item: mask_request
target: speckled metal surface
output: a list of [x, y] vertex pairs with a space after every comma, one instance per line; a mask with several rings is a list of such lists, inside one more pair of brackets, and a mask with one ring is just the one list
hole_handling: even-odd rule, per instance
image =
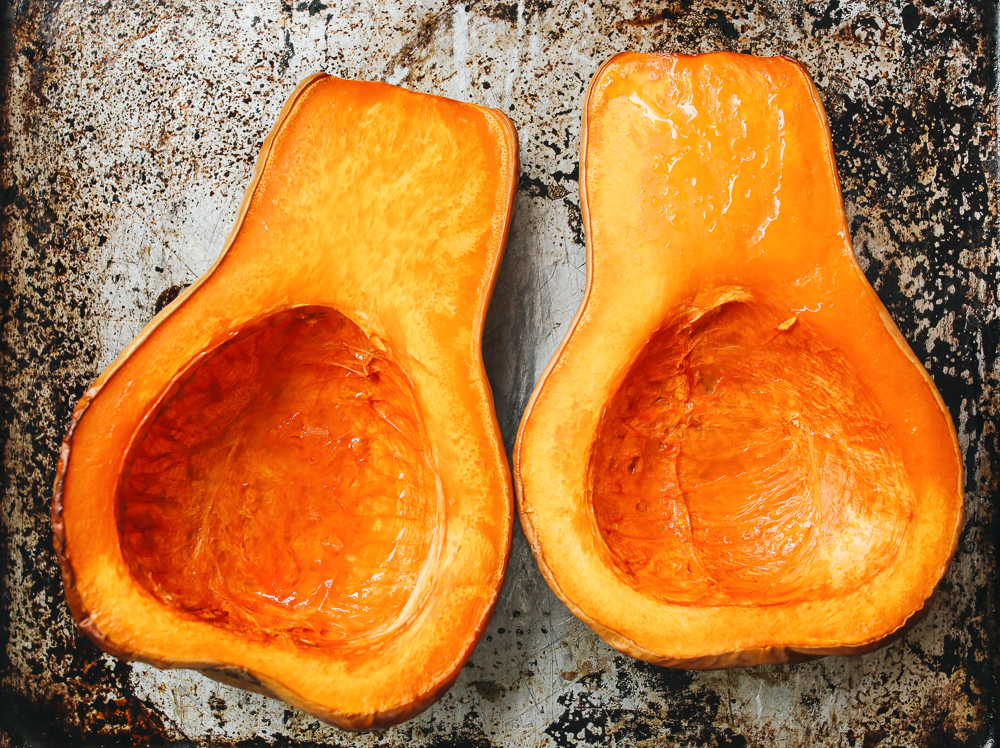
[[[605, 746], [992, 746], [995, 735], [997, 426], [1000, 401], [996, 147], [996, 3], [799, 0], [632, 2], [541, 0], [398, 3], [374, 0], [281, 2], [44, 0], [3, 7], [0, 255], [3, 308], [0, 388], [4, 470], [0, 525], [0, 747], [84, 745]], [[273, 700], [222, 686], [189, 671], [164, 672], [104, 656], [76, 633], [64, 603], [47, 517], [58, 446], [73, 405], [91, 380], [178, 289], [204, 271], [221, 248], [264, 136], [296, 82], [313, 71], [380, 80], [497, 107], [510, 114], [520, 134], [523, 168], [511, 234], [487, 323], [484, 351], [506, 444], [511, 445], [526, 399], [583, 297], [585, 266], [577, 184], [581, 102], [590, 77], [606, 56], [624, 49], [696, 52], [722, 48], [764, 55], [789, 54], [806, 63], [828, 108], [856, 253], [882, 299], [939, 386], [957, 425], [968, 474], [967, 519], [958, 554], [926, 619], [902, 640], [872, 655], [797, 665], [699, 673], [661, 669], [624, 657], [602, 643], [555, 599], [540, 577], [523, 537], [516, 533], [507, 582], [487, 635], [445, 699], [409, 724], [371, 735], [345, 735]]]

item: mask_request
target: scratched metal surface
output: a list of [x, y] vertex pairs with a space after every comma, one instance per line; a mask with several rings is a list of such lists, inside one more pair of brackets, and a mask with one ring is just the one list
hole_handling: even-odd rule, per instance
[[[21, 0], [3, 5], [0, 253], [3, 307], [0, 388], [4, 470], [0, 524], [0, 746], [118, 745], [569, 746], [992, 746], [995, 717], [995, 640], [998, 358], [996, 203], [996, 4], [771, 0], [667, 3], [542, 0], [398, 3], [371, 0], [262, 3], [226, 1]], [[544, 585], [522, 536], [516, 533], [506, 586], [487, 634], [452, 690], [433, 708], [406, 725], [370, 736], [347, 735], [272, 700], [223, 686], [188, 671], [164, 672], [104, 656], [75, 632], [64, 603], [48, 525], [48, 507], [59, 442], [73, 404], [87, 385], [176, 291], [206, 269], [222, 245], [263, 138], [296, 81], [316, 70], [389, 82], [497, 107], [510, 114], [520, 133], [523, 170], [511, 234], [487, 323], [485, 356], [508, 449], [530, 391], [582, 298], [586, 274], [576, 175], [581, 103], [587, 83], [601, 61], [620, 49], [706, 51], [719, 48], [796, 57], [807, 64], [828, 107], [856, 253], [879, 294], [937, 383], [957, 424], [968, 473], [967, 519], [959, 550], [930, 615], [901, 641], [870, 656], [703, 674], [661, 669], [618, 655], [569, 614]]]

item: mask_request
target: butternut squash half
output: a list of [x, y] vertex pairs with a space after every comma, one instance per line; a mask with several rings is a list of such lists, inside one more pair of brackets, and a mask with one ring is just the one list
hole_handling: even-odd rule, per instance
[[609, 643], [630, 655], [662, 665], [703, 669], [779, 662], [872, 650], [920, 617], [954, 552], [963, 516], [963, 470], [953, 425], [936, 389], [866, 280], [852, 252], [825, 114], [805, 69], [793, 61], [720, 53], [701, 56], [621, 54], [604, 63], [590, 86], [584, 110], [580, 180], [589, 269], [587, 293], [570, 331], [538, 384], [521, 425], [514, 459], [521, 522], [546, 580], [568, 607]]
[[80, 400], [61, 452], [52, 517], [69, 605], [81, 628], [107, 652], [164, 667], [185, 667], [271, 694], [344, 728], [363, 730], [394, 724], [425, 708], [451, 685], [487, 623], [503, 580], [513, 518], [512, 490], [481, 355], [482, 324], [507, 233], [518, 170], [516, 135], [508, 119], [495, 111], [377, 83], [358, 83], [318, 74], [298, 86], [266, 141], [235, 226], [216, 264], [146, 327]]

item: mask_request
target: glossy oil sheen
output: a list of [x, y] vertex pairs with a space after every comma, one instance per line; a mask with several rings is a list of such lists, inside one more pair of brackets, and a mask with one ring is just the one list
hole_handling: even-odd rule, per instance
[[710, 304], [689, 309], [660, 329], [645, 346], [607, 407], [594, 445], [591, 464], [592, 505], [597, 526], [619, 570], [648, 594], [668, 602], [699, 605], [761, 605], [828, 598], [858, 587], [887, 566], [899, 552], [912, 518], [913, 499], [896, 440], [884, 416], [836, 348], [825, 344], [801, 319], [766, 306], [741, 289], [726, 289]]
[[712, 70], [700, 70], [684, 75], [668, 76], [656, 82], [658, 95], [651, 95], [638, 82], [613, 75], [603, 88], [603, 98], [629, 117], [629, 144], [611, 146], [632, 150], [633, 166], [619, 174], [610, 175], [643, 210], [642, 224], [635, 227], [643, 237], [691, 234], [710, 237], [717, 245], [735, 241], [754, 248], [779, 216], [786, 147], [786, 115], [776, 102], [781, 83], [766, 76], [754, 82], [764, 90], [748, 95], [746, 80], [740, 75], [719, 76]]
[[123, 552], [132, 573], [147, 591], [176, 609], [252, 637], [288, 636], [300, 643], [327, 644], [378, 634], [399, 619], [414, 591], [436, 532], [437, 484], [420, 412], [405, 372], [353, 322], [335, 310], [312, 307], [280, 312], [244, 329], [193, 364], [169, 386], [128, 453], [117, 499], [117, 521]]

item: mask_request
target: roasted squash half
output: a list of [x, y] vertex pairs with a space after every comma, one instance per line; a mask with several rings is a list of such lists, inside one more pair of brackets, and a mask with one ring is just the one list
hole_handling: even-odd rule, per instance
[[215, 266], [153, 320], [83, 396], [63, 445], [53, 503], [55, 539], [70, 607], [81, 628], [107, 652], [164, 667], [187, 667], [276, 696], [338, 726], [361, 731], [400, 722], [430, 704], [452, 684], [488, 621], [504, 575], [513, 517], [512, 490], [481, 355], [482, 326], [507, 232], [518, 172], [516, 134], [504, 114], [391, 86], [316, 75], [298, 86], [266, 141], [235, 226]]
[[621, 54], [604, 63], [590, 86], [584, 110], [580, 181], [589, 270], [586, 296], [567, 337], [538, 384], [521, 425], [514, 459], [520, 518], [544, 576], [559, 597], [609, 643], [630, 655], [663, 665], [703, 669], [782, 662], [872, 650], [919, 618], [954, 553], [963, 515], [963, 470], [954, 428], [940, 396], [866, 280], [852, 252], [825, 114], [805, 69], [792, 60], [721, 53], [700, 56]]

